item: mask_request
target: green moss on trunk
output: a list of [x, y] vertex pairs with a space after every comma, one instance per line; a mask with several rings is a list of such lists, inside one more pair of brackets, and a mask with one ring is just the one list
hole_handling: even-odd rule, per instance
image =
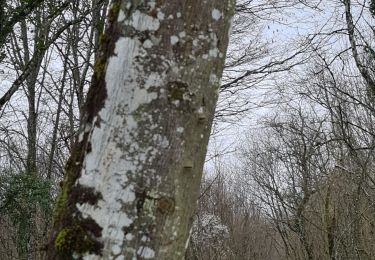
[[60, 253], [64, 253], [71, 252], [80, 253], [89, 252], [93, 250], [96, 244], [94, 240], [90, 237], [80, 225], [76, 224], [62, 229], [61, 229], [57, 235], [54, 243], [56, 251]]

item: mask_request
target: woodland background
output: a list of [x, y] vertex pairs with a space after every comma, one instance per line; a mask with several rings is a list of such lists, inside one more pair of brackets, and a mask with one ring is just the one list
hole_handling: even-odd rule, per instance
[[[278, 1], [270, 0], [238, 0], [231, 34], [231, 38], [210, 147], [190, 244], [186, 255], [186, 259], [375, 259], [375, 179], [374, 162], [375, 150], [375, 2], [363, 0]], [[50, 225], [53, 203], [63, 176], [65, 163], [75, 139], [81, 111], [90, 82], [96, 52], [104, 26], [108, 1], [49, 0], [41, 1], [19, 0], [15, 1], [1, 0], [0, 8], [0, 259], [42, 259]]]

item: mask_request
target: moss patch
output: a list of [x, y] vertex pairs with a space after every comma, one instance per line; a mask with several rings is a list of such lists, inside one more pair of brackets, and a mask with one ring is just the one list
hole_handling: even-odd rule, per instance
[[114, 1], [113, 0], [112, 5], [108, 13], [108, 20], [111, 22], [115, 22], [117, 19], [120, 9], [120, 1]]
[[104, 76], [103, 75], [105, 71], [106, 64], [106, 60], [101, 57], [99, 57], [96, 61], [94, 67], [94, 76], [96, 80], [100, 80], [99, 79]]
[[75, 225], [70, 227], [66, 227], [60, 230], [56, 237], [54, 245], [57, 252], [64, 252], [64, 253], [68, 252], [83, 253], [92, 251], [96, 247], [96, 243], [79, 225]]
[[53, 211], [53, 221], [54, 223], [60, 220], [62, 214], [67, 207], [68, 202], [67, 204], [68, 198], [67, 189], [63, 186], [57, 198]]

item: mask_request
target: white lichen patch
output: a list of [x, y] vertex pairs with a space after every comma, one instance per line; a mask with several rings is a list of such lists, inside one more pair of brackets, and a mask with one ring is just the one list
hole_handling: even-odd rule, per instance
[[219, 84], [220, 83], [220, 79], [219, 76], [218, 78], [216, 74], [212, 73], [211, 73], [209, 78], [209, 82], [212, 83], [210, 84], [214, 86]]
[[204, 114], [204, 107], [202, 106], [198, 108], [197, 113], [197, 114], [202, 115]]
[[164, 13], [159, 11], [157, 14], [157, 18], [160, 20], [164, 20], [165, 18], [165, 14]]
[[169, 146], [169, 142], [168, 139], [167, 139], [161, 135], [159, 134], [155, 134], [153, 137], [154, 142], [159, 143], [161, 146], [161, 148], [167, 148]]
[[198, 34], [198, 39], [203, 40], [205, 40], [209, 38], [207, 35], [206, 36], [204, 32], [200, 32], [199, 36]]
[[159, 86], [159, 85], [162, 80], [162, 78], [160, 74], [159, 73], [155, 73], [153, 72], [149, 74], [144, 85], [145, 89], [148, 89], [153, 86]]
[[173, 34], [170, 38], [171, 45], [174, 45], [178, 43], [179, 41], [179, 37], [174, 35]]
[[148, 247], [140, 247], [137, 252], [137, 255], [145, 259], [151, 259], [155, 257], [155, 251]]
[[183, 31], [179, 33], [179, 37], [182, 38], [186, 37], [186, 33], [187, 32]]
[[152, 47], [153, 45], [152, 41], [148, 39], [144, 41], [146, 42], [143, 43], [143, 47], [147, 49]]
[[215, 33], [211, 33], [210, 32], [209, 37], [211, 40], [211, 44], [216, 47], [218, 43], [218, 39], [216, 34]]
[[[211, 31], [208, 35], [209, 36], [205, 35], [202, 31], [198, 36], [198, 39], [203, 42], [207, 42], [210, 44], [210, 48], [207, 53], [205, 53], [201, 56], [203, 60], [204, 59], [214, 58], [221, 57], [219, 58], [223, 57], [223, 55], [217, 47], [218, 45], [218, 39], [217, 34]], [[194, 41], [193, 39], [193, 46], [197, 48], [199, 44], [199, 42], [196, 38]]]
[[199, 40], [198, 39], [194, 39], [193, 42], [193, 46], [196, 47], [199, 45]]
[[[100, 256], [99, 256], [92, 254], [87, 254], [83, 256], [82, 259], [85, 260], [100, 260]], [[78, 254], [76, 258], [73, 259], [79, 259], [80, 256]]]
[[124, 12], [122, 12], [124, 11], [120, 9], [118, 16], [118, 22], [123, 22], [124, 21], [126, 17]]
[[[140, 42], [135, 39], [124, 37], [120, 37], [116, 44], [114, 54], [109, 60], [105, 78], [107, 90], [107, 98], [104, 106], [99, 113], [100, 125], [92, 129], [90, 140], [92, 147], [91, 152], [86, 155], [83, 165], [81, 176], [76, 182], [83, 186], [92, 188], [103, 196], [95, 205], [86, 204], [75, 204], [84, 218], [91, 217], [102, 229], [102, 240], [104, 244], [103, 252], [116, 253], [123, 245], [125, 236], [123, 229], [133, 223], [136, 216], [135, 212], [123, 210], [128, 206], [133, 205], [136, 198], [133, 184], [128, 180], [127, 173], [134, 177], [144, 173], [143, 165], [145, 161], [151, 161], [161, 148], [166, 148], [169, 144], [168, 139], [162, 135], [158, 135], [153, 142], [157, 147], [147, 147], [140, 145], [137, 136], [140, 119], [133, 116], [139, 107], [149, 103], [158, 98], [158, 93], [149, 90], [149, 86], [158, 87], [163, 85], [163, 75], [151, 74], [146, 78], [144, 74], [144, 87], [139, 89], [140, 65], [135, 64], [134, 57], [139, 55], [143, 50]], [[136, 26], [140, 29], [153, 28], [141, 22]], [[145, 115], [141, 117], [146, 120], [152, 120], [152, 115]], [[84, 259], [96, 259], [96, 258], [88, 256]], [[146, 17], [139, 14], [137, 17]], [[110, 244], [111, 248], [107, 248]]]
[[87, 124], [85, 127], [84, 131], [81, 131], [78, 137], [78, 142], [82, 142], [83, 140], [84, 135], [85, 133], [89, 133], [91, 130], [91, 125]]
[[113, 245], [112, 248], [112, 254], [117, 255], [121, 253], [121, 248], [117, 245]]
[[148, 1], [147, 5], [149, 6], [151, 10], [155, 9], [156, 5], [156, 1]]
[[184, 132], [184, 128], [182, 127], [177, 127], [176, 131], [178, 132], [176, 133], [183, 133]]
[[222, 13], [217, 9], [213, 9], [212, 12], [212, 18], [217, 21], [222, 17]]
[[219, 56], [220, 52], [218, 48], [212, 48], [214, 49], [210, 49], [209, 52], [209, 56], [215, 58]]
[[159, 19], [155, 18], [140, 12], [141, 11], [137, 10], [132, 14], [132, 25], [134, 28], [135, 29], [139, 31], [145, 31], [149, 30], [150, 31], [154, 31], [158, 30], [160, 26], [160, 22]]
[[129, 241], [133, 239], [134, 237], [134, 235], [130, 233], [128, 233], [125, 237], [125, 239]]

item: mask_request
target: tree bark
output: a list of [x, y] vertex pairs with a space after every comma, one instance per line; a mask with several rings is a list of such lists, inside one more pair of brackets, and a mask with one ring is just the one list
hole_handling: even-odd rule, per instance
[[69, 259], [73, 258], [98, 259], [182, 259], [188, 242], [192, 219], [200, 184], [203, 165], [217, 98], [225, 57], [231, 18], [234, 11], [234, 0], [215, 0], [209, 1], [187, 0], [131, 0], [113, 0], [110, 7], [106, 32], [101, 39], [101, 48], [81, 121], [80, 134], [66, 167], [66, 174], [54, 213], [54, 224], [48, 247], [48, 259]]

